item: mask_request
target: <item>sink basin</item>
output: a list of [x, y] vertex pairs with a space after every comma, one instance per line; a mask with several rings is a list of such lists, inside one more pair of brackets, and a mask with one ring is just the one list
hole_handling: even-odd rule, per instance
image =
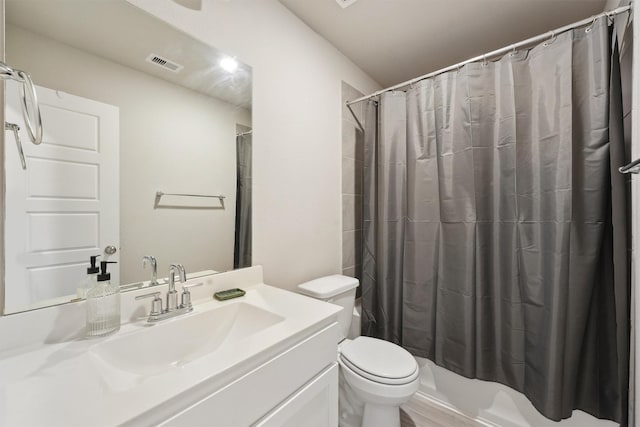
[[240, 341], [284, 320], [281, 316], [246, 302], [238, 302], [174, 318], [125, 335], [115, 336], [93, 347], [89, 352], [94, 356], [119, 369], [143, 375], [154, 375], [165, 371], [168, 367], [182, 365], [215, 351], [222, 346]]

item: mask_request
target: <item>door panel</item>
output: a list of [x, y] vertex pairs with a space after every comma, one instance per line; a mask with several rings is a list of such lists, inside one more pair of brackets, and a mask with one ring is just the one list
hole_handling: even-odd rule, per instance
[[100, 165], [96, 164], [88, 164], [76, 161], [65, 161], [54, 159], [31, 158], [27, 171], [27, 181], [26, 196], [32, 198], [42, 197], [56, 199], [83, 199], [98, 200], [99, 196], [98, 184]]
[[[9, 80], [7, 84], [6, 107], [6, 121], [21, 126], [20, 134], [27, 164], [27, 171], [21, 169], [13, 132], [5, 131], [6, 214], [5, 239], [5, 312], [20, 311], [52, 299], [69, 300], [75, 297], [76, 287], [84, 278], [90, 255], [103, 254], [103, 248], [110, 244], [119, 248], [119, 111], [117, 107], [37, 86], [44, 129], [43, 144], [34, 146], [28, 139], [20, 108], [19, 85]], [[119, 271], [117, 263], [110, 267], [113, 282], [119, 283]], [[119, 251], [109, 259], [118, 260]]]

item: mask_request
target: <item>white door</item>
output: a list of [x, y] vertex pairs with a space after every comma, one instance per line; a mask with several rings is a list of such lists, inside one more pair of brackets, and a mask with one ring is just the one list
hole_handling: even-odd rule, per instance
[[[20, 107], [19, 86], [16, 82], [7, 81], [5, 121], [18, 124], [26, 161], [27, 169], [22, 170], [13, 132], [5, 131], [6, 214], [5, 225], [5, 313], [74, 298], [79, 282], [84, 279], [90, 256], [100, 254], [104, 260], [106, 246], [111, 245], [118, 249], [109, 259], [117, 262], [119, 253], [119, 110], [117, 107], [38, 86], [37, 91], [43, 122], [43, 143], [36, 147], [28, 138]], [[119, 264], [111, 264], [112, 280], [119, 284]]]

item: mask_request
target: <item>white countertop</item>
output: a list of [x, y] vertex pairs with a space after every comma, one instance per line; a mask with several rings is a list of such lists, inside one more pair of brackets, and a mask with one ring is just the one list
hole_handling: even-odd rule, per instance
[[[125, 371], [110, 365], [94, 355], [91, 350], [101, 343], [128, 334], [144, 333], [144, 329], [149, 327], [142, 321], [123, 324], [120, 331], [109, 337], [94, 339], [80, 339], [41, 345], [0, 358], [0, 426], [110, 426], [122, 424], [166, 402], [176, 403], [181, 394], [197, 386], [200, 392], [211, 393], [290, 347], [297, 342], [335, 321], [341, 308], [263, 284], [255, 284], [244, 288], [248, 292], [243, 298], [220, 302], [209, 297], [194, 301], [194, 311], [183, 316], [192, 316], [209, 309], [244, 301], [278, 314], [285, 319], [259, 332], [239, 341], [221, 347], [212, 352], [181, 366], [171, 366], [159, 374], [147, 376]], [[163, 322], [181, 321], [179, 316]]]

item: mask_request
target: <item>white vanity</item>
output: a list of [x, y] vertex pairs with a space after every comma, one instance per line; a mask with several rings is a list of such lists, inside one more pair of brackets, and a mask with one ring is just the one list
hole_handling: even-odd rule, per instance
[[[42, 425], [54, 426], [145, 425], [182, 426], [210, 425], [215, 426], [336, 426], [338, 418], [338, 371], [336, 360], [338, 307], [263, 284], [261, 266], [192, 279], [189, 283], [204, 282], [193, 290], [194, 312], [150, 325], [145, 318], [150, 301], [135, 301], [135, 296], [146, 291], [140, 290], [122, 294], [122, 329], [115, 334], [104, 338], [86, 339], [82, 338], [84, 301], [0, 318], [0, 426]], [[213, 292], [239, 286], [248, 292], [243, 297], [222, 302], [212, 299]]]

